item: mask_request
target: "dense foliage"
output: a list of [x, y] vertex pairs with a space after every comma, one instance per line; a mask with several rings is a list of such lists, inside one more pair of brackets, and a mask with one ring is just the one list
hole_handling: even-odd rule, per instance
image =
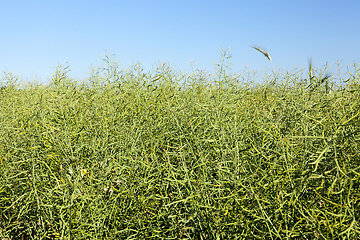
[[256, 73], [252, 72], [236, 75], [227, 74], [221, 61], [216, 77], [199, 70], [187, 75], [177, 72], [162, 63], [154, 72], [145, 73], [138, 64], [127, 70], [120, 70], [116, 62], [108, 61], [105, 69], [94, 69], [86, 82], [78, 82], [68, 76], [68, 68], [58, 66], [49, 85], [29, 84], [20, 87], [16, 83], [18, 79], [8, 74], [2, 80], [7, 84], [0, 91], [0, 239], [265, 239], [357, 239], [359, 234], [360, 192], [360, 90], [357, 70], [341, 89], [335, 85], [332, 78], [313, 75], [313, 69], [309, 69], [309, 77], [302, 79], [302, 72], [275, 73], [263, 77], [263, 84], [255, 84]]

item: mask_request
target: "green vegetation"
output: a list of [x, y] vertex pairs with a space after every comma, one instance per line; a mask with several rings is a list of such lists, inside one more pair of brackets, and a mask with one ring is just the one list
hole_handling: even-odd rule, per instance
[[[0, 239], [275, 239], [359, 239], [360, 191], [360, 95], [359, 74], [356, 64], [348, 80], [339, 74], [337, 84], [334, 76], [324, 76], [323, 71], [315, 71], [311, 64], [307, 78], [303, 79], [303, 71], [275, 72], [270, 75], [245, 71], [237, 75], [226, 73], [228, 53], [224, 50], [215, 77], [200, 70], [189, 74], [181, 73], [162, 63], [154, 72], [145, 73], [138, 64], [124, 70], [109, 56], [105, 57], [106, 68], [92, 68], [89, 79], [82, 82], [69, 78], [67, 66], [58, 66], [48, 86], [34, 83], [20, 85], [19, 79], [8, 73], [2, 78], [0, 94]], [[261, 85], [255, 82], [263, 78]]]

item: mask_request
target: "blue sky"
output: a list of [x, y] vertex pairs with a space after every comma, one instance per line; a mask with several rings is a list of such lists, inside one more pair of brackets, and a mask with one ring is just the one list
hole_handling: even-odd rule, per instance
[[[303, 0], [299, 1], [285, 0], [260, 1], [200, 0], [155, 0], [151, 1], [129, 0], [105, 0], [101, 1], [85, 0], [40, 1], [36, 0], [28, 1], [0, 1], [0, 70], [10, 72], [28, 81], [36, 80], [40, 82], [47, 83], [58, 63], [67, 63], [71, 68], [70, 76], [82, 79], [88, 77], [89, 67], [103, 64], [101, 58], [107, 53], [114, 54], [121, 66], [125, 68], [134, 63], [140, 62], [147, 72], [160, 62], [165, 62], [182, 71], [191, 70], [190, 62], [196, 61], [196, 68], [213, 73], [214, 69], [212, 62], [219, 62], [221, 45], [224, 49], [231, 48], [232, 72], [243, 72], [245, 65], [251, 70], [262, 71], [266, 69], [286, 69], [290, 71], [296, 66], [307, 68], [309, 56], [313, 59], [313, 64], [318, 68], [323, 67], [327, 61], [333, 74], [337, 71], [336, 62], [341, 61], [342, 70], [346, 73], [346, 67], [360, 61], [360, 24], [360, 0]], [[249, 46], [253, 44], [266, 49], [272, 57], [272, 64], [260, 53]]]

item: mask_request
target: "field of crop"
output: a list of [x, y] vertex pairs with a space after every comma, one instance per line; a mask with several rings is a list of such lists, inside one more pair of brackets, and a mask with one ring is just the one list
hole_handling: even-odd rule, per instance
[[355, 239], [359, 239], [360, 197], [360, 76], [356, 64], [344, 75], [326, 76], [310, 67], [309, 71], [276, 72], [268, 75], [245, 70], [242, 74], [227, 74], [227, 65], [222, 60], [217, 66], [217, 76], [198, 71], [187, 74], [176, 71], [163, 63], [152, 72], [145, 73], [138, 64], [124, 70], [108, 56], [105, 68], [93, 69], [87, 81], [79, 82], [69, 77], [67, 67], [58, 66], [48, 86], [36, 83], [18, 84], [18, 79], [9, 73], [5, 73], [0, 91], [0, 239]]

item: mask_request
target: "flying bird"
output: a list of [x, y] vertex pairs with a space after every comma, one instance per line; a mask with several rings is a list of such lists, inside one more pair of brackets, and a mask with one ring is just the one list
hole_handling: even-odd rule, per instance
[[271, 62], [271, 58], [268, 52], [259, 48], [260, 47], [252, 46], [251, 47], [262, 53], [265, 57], [269, 59], [270, 63]]

